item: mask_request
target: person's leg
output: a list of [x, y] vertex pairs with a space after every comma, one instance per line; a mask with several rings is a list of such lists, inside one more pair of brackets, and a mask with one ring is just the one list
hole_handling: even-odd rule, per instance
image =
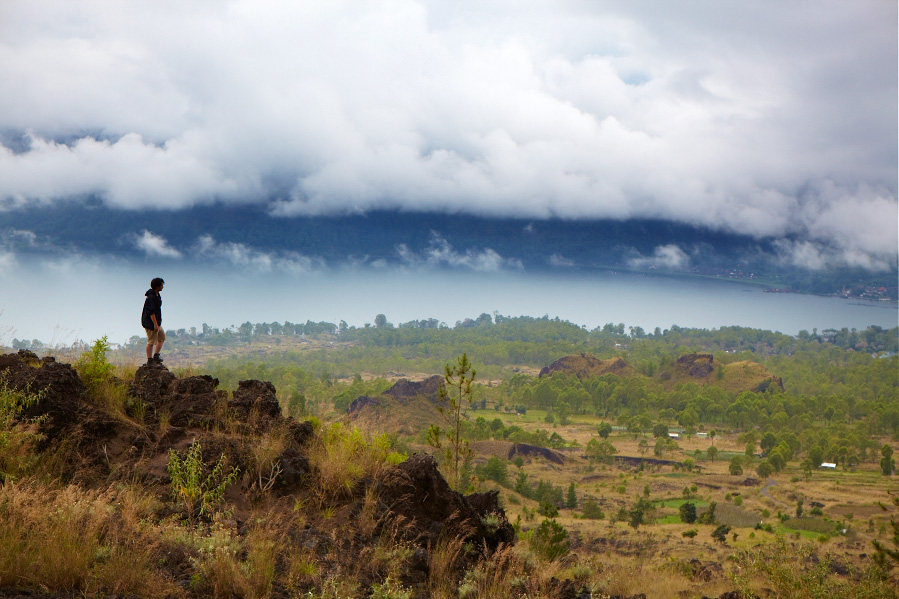
[[160, 352], [166, 339], [165, 333], [162, 329], [158, 329], [160, 330], [155, 331], [155, 354], [153, 355], [153, 359], [160, 363], [164, 360], [160, 357]]
[[155, 335], [155, 331], [147, 329], [144, 330], [147, 336], [146, 354], [148, 361], [152, 359], [153, 355], [154, 343], [156, 342]]

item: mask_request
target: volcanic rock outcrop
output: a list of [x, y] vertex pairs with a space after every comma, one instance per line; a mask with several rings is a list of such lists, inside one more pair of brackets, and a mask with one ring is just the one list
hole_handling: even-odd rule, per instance
[[[309, 457], [309, 446], [321, 443], [311, 424], [283, 417], [272, 383], [254, 380], [240, 381], [232, 394], [217, 388], [220, 381], [207, 375], [178, 378], [163, 365], [142, 365], [127, 386], [126, 414], [115, 417], [109, 410], [94, 404], [76, 370], [49, 357], [41, 359], [29, 351], [0, 356], [0, 378], [8, 388], [39, 394], [40, 399], [22, 417], [38, 420], [44, 447], [64, 451], [73, 478], [87, 484], [104, 484], [116, 480], [141, 481], [156, 488], [161, 499], [167, 498], [170, 481], [167, 466], [170, 449], [181, 453], [196, 440], [202, 443], [203, 460], [208, 463], [224, 455], [228, 464], [243, 473], [253, 472], [252, 439], [279, 431], [286, 440], [271, 471], [276, 478], [268, 488], [275, 497], [306, 493], [316, 494], [314, 468]], [[464, 496], [448, 487], [432, 456], [417, 454], [397, 466], [384, 469], [375, 480], [363, 478], [340, 500], [358, 511], [371, 489], [378, 495], [380, 530], [395, 522], [401, 523], [404, 539], [425, 552], [449, 535], [458, 535], [474, 547], [487, 549], [514, 542], [515, 534], [494, 492]], [[405, 381], [384, 395], [404, 402], [421, 395], [438, 401], [441, 377], [434, 377], [419, 383]], [[244, 476], [237, 484], [248, 497], [260, 491], [252, 477]], [[243, 518], [251, 502], [239, 500], [235, 491], [235, 517]], [[307, 529], [304, 536], [317, 539], [315, 529]], [[426, 571], [428, 562], [425, 554], [420, 564]]]
[[581, 379], [608, 374], [612, 374], [628, 376], [636, 374], [635, 369], [620, 357], [613, 358], [605, 360], [601, 360], [590, 354], [583, 353], [562, 357], [540, 371], [539, 377], [548, 376], [555, 372], [562, 372], [574, 375]]

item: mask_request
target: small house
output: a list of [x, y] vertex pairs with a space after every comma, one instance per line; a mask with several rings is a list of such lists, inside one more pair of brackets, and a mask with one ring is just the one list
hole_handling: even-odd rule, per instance
[[823, 462], [820, 467], [823, 469], [827, 469], [834, 470], [836, 469], [836, 464], [834, 463]]

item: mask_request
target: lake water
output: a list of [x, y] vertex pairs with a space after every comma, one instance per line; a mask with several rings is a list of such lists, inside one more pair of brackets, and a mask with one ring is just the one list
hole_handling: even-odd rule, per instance
[[205, 268], [184, 265], [155, 268], [147, 264], [103, 263], [82, 259], [60, 262], [15, 262], [0, 272], [0, 343], [10, 344], [12, 338], [37, 339], [49, 344], [67, 344], [79, 339], [88, 341], [107, 334], [113, 343], [143, 334], [138, 321], [144, 293], [152, 276], [164, 276], [164, 328], [169, 329], [199, 327], [204, 323], [221, 328], [248, 322], [344, 321], [360, 327], [381, 312], [393, 323], [433, 317], [452, 326], [456, 321], [495, 311], [506, 316], [556, 316], [591, 329], [609, 322], [642, 327], [648, 332], [673, 325], [711, 329], [734, 325], [773, 330], [794, 335], [803, 329], [891, 327], [899, 326], [899, 307], [895, 304], [793, 294], [764, 293], [761, 288], [734, 282], [603, 273], [560, 272], [555, 274], [444, 272], [385, 269], [348, 269], [307, 274]]

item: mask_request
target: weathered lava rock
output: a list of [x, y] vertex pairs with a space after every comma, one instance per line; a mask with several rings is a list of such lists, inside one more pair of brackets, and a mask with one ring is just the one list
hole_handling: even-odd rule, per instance
[[165, 366], [153, 364], [155, 365], [143, 365], [138, 368], [132, 381], [129, 386], [129, 394], [133, 397], [138, 398], [151, 406], [159, 406], [163, 403], [163, 398], [168, 396], [170, 386], [177, 379]]
[[38, 358], [34, 353], [26, 350], [19, 350], [18, 354], [7, 354], [0, 356], [0, 374], [9, 388], [18, 391], [40, 394], [41, 400], [26, 410], [25, 417], [32, 418], [45, 414], [49, 417], [45, 431], [62, 429], [77, 423], [80, 413], [79, 409], [86, 401], [86, 388], [74, 369], [70, 365], [56, 362], [53, 357]]
[[25, 410], [23, 416], [28, 419], [41, 417], [39, 430], [43, 437], [38, 449], [43, 450], [65, 437], [70, 445], [70, 458], [81, 468], [97, 467], [105, 459], [99, 449], [103, 441], [114, 435], [117, 422], [100, 409], [88, 402], [86, 388], [74, 368], [67, 364], [59, 363], [52, 357], [39, 358], [32, 352], [20, 349], [17, 354], [0, 355], [0, 373], [9, 389], [38, 394], [41, 399]]
[[383, 474], [378, 486], [379, 496], [395, 517], [400, 517], [409, 524], [407, 531], [411, 541], [420, 546], [434, 546], [441, 535], [460, 536], [480, 547], [494, 549], [501, 543], [512, 543], [516, 535], [498, 502], [498, 494], [494, 491], [466, 497], [451, 489], [437, 468], [437, 463], [432, 456], [424, 454], [414, 454], [409, 459]]
[[694, 353], [681, 356], [677, 359], [677, 364], [685, 368], [687, 372], [691, 377], [698, 378], [707, 378], [714, 370], [713, 359], [713, 355], [708, 353]]
[[425, 397], [436, 403], [439, 401], [440, 391], [444, 386], [444, 379], [440, 376], [436, 375], [421, 381], [410, 381], [406, 379], [401, 379], [394, 384], [391, 388], [384, 392], [384, 395], [388, 395], [400, 401], [403, 405], [407, 404], [409, 399], [420, 397]]
[[550, 449], [532, 445], [520, 443], [516, 443], [510, 449], [508, 455], [508, 460], [513, 460], [518, 455], [529, 457], [540, 457], [552, 463], [562, 465], [565, 460], [564, 456]]
[[255, 380], [245, 380], [238, 383], [238, 389], [234, 391], [232, 399], [229, 403], [229, 408], [235, 410], [239, 419], [244, 422], [258, 419], [267, 420], [281, 419], [281, 409], [276, 396], [276, 390], [272, 383]]
[[541, 377], [548, 376], [555, 372], [563, 372], [575, 375], [580, 379], [607, 374], [619, 374], [631, 372], [633, 368], [625, 361], [619, 357], [605, 360], [601, 360], [590, 354], [582, 353], [575, 355], [571, 355], [560, 358], [547, 367], [543, 368], [537, 376]]
[[376, 407], [382, 405], [380, 400], [374, 397], [362, 395], [358, 397], [351, 403], [347, 409], [347, 414], [355, 414], [362, 411], [367, 407]]

